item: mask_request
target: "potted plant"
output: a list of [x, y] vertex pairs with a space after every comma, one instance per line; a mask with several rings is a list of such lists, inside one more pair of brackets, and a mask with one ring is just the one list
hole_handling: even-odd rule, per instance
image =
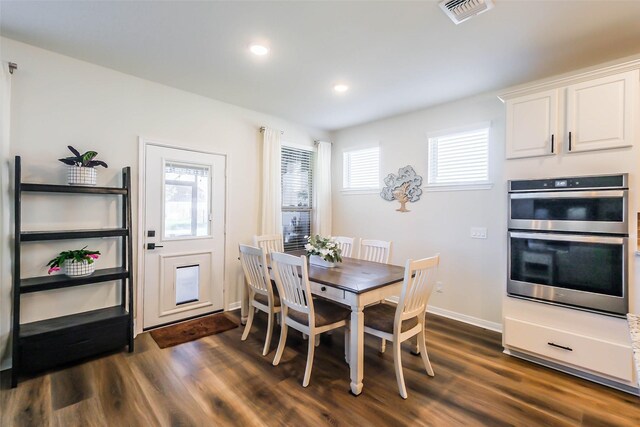
[[306, 238], [308, 242], [305, 246], [306, 251], [309, 258], [309, 263], [314, 265], [331, 268], [336, 266], [336, 263], [342, 262], [341, 251], [333, 237], [324, 237], [317, 235]]
[[61, 252], [58, 256], [48, 262], [47, 265], [49, 267], [48, 274], [53, 272], [60, 271], [62, 266], [64, 267], [66, 275], [73, 277], [89, 276], [95, 272], [95, 261], [100, 257], [100, 252], [87, 250], [86, 247], [78, 250], [70, 250]]
[[95, 186], [97, 181], [97, 172], [95, 167], [100, 166], [107, 168], [108, 166], [105, 162], [95, 159], [98, 153], [94, 151], [88, 151], [82, 154], [69, 144], [68, 149], [75, 155], [73, 156], [60, 159], [58, 160], [69, 166], [68, 171], [68, 185]]

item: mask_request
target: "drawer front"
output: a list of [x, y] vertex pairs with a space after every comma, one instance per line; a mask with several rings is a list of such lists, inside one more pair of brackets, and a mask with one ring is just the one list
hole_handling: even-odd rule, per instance
[[113, 324], [94, 327], [89, 326], [80, 330], [74, 329], [65, 334], [60, 334], [55, 337], [31, 337], [22, 341], [20, 352], [21, 369], [27, 372], [31, 372], [46, 369], [71, 362], [108, 351], [121, 348], [128, 344], [127, 323], [121, 321]]
[[345, 291], [332, 287], [324, 285], [314, 282], [310, 282], [312, 294], [334, 301], [341, 302], [345, 302]]
[[569, 332], [514, 319], [506, 317], [505, 322], [505, 345], [566, 364], [579, 368], [583, 368], [604, 375], [629, 382], [633, 381], [633, 369], [632, 352], [629, 346], [605, 341]]

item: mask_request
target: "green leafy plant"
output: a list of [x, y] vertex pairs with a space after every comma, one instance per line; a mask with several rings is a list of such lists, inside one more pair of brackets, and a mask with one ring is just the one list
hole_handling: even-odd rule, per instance
[[98, 153], [95, 151], [88, 151], [82, 154], [72, 146], [68, 146], [69, 150], [75, 155], [75, 156], [58, 159], [65, 164], [72, 166], [86, 167], [93, 168], [97, 166], [102, 166], [106, 168], [109, 166], [105, 162], [98, 160], [94, 160]]
[[328, 262], [342, 262], [341, 251], [333, 237], [323, 237], [319, 235], [309, 236], [307, 238], [308, 243], [304, 246], [307, 252], [307, 256], [314, 255], [320, 256], [323, 259]]
[[85, 262], [91, 265], [101, 255], [99, 251], [94, 251], [86, 250], [86, 246], [81, 249], [75, 250], [63, 251], [56, 257], [48, 262], [46, 266], [49, 266], [48, 274], [51, 274], [52, 272], [59, 271], [64, 262], [68, 260], [72, 262], [81, 263]]

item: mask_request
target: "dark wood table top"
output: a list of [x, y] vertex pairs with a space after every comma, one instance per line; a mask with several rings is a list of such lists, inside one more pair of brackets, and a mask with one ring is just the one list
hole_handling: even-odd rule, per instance
[[[321, 267], [309, 264], [308, 272], [310, 281], [333, 287], [353, 293], [363, 293], [369, 291], [388, 285], [400, 282], [404, 279], [404, 267], [367, 261], [351, 258], [344, 257], [342, 263], [337, 263], [336, 267], [330, 268]], [[305, 251], [297, 252], [290, 253], [296, 256], [303, 255]]]

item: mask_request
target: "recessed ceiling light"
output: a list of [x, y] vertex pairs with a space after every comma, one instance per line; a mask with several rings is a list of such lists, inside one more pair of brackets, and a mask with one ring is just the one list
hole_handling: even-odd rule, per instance
[[337, 84], [333, 86], [333, 90], [338, 93], [342, 93], [346, 92], [349, 88], [346, 84]]
[[252, 53], [258, 56], [263, 56], [269, 53], [269, 48], [263, 45], [257, 44], [251, 44], [249, 48]]

